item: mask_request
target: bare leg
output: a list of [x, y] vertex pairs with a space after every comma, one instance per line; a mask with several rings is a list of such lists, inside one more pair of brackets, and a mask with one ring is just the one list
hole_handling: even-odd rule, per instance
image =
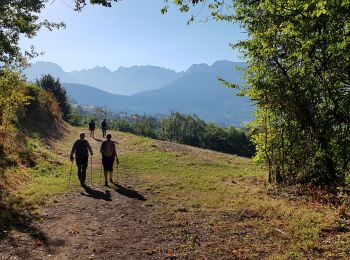
[[109, 185], [108, 184], [107, 177], [108, 179], [108, 171], [104, 171], [105, 182], [105, 186]]
[[112, 179], [113, 175], [113, 171], [109, 171], [110, 182], [113, 183], [113, 177]]

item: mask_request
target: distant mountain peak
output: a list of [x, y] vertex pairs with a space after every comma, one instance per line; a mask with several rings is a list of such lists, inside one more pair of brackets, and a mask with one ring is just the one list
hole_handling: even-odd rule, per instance
[[221, 60], [209, 65], [204, 63], [194, 64], [188, 68], [185, 72], [177, 72], [174, 70], [151, 65], [135, 65], [130, 67], [120, 66], [117, 70], [113, 71], [104, 66], [96, 66], [90, 69], [76, 70], [70, 72], [66, 72], [58, 65], [54, 63], [42, 61], [35, 63], [28, 69], [24, 72], [29, 80], [34, 80], [44, 74], [50, 73], [55, 77], [59, 77], [62, 82], [83, 84], [93, 86], [105, 91], [116, 94], [129, 95], [145, 91], [157, 89], [161, 88], [178, 79], [185, 75], [188, 75], [192, 73], [213, 73], [220, 77], [223, 72], [233, 72], [235, 65], [243, 63], [232, 62], [225, 60]]

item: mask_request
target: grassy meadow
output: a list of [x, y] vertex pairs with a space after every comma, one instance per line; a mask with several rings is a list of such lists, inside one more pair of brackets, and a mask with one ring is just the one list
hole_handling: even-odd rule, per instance
[[[304, 194], [293, 188], [278, 188], [267, 183], [265, 170], [255, 164], [249, 159], [151, 139], [119, 132], [111, 132], [117, 141], [120, 161], [118, 169], [118, 182], [125, 187], [134, 189], [145, 196], [144, 207], [151, 207], [154, 221], [159, 223], [159, 228], [165, 228], [167, 237], [173, 241], [173, 247], [180, 258], [194, 258], [200, 256], [202, 252], [224, 259], [303, 259], [346, 258], [350, 253], [350, 234], [346, 214], [340, 214], [336, 207]], [[81, 190], [76, 174], [76, 167], [73, 163], [72, 185], [68, 189], [68, 181], [71, 164], [68, 157], [72, 143], [83, 129], [69, 127], [62, 139], [52, 139], [45, 142], [33, 137], [29, 142], [35, 162], [31, 167], [8, 168], [3, 176], [10, 188], [6, 197], [9, 204], [15, 209], [25, 208], [34, 212], [47, 203], [51, 203], [56, 196]], [[92, 168], [93, 186], [101, 187], [100, 175], [101, 171], [99, 148], [100, 133], [97, 131], [97, 140], [87, 138], [94, 150]], [[90, 184], [90, 163], [89, 163], [87, 183]]]

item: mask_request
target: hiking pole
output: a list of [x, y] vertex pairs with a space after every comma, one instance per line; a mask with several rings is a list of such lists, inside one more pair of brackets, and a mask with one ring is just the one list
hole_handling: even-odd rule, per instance
[[118, 168], [119, 164], [117, 162], [117, 169], [116, 173], [117, 177], [117, 185], [118, 183]]
[[101, 157], [101, 165], [100, 178], [100, 182], [101, 184], [101, 180], [102, 176], [101, 178], [102, 174], [103, 168], [102, 170], [103, 166], [102, 164], [103, 162]]
[[90, 183], [92, 187], [92, 160], [93, 156], [91, 154], [91, 161], [90, 174]]
[[70, 172], [69, 177], [68, 188], [70, 188], [71, 182], [72, 169], [73, 163], [73, 159], [71, 162]]

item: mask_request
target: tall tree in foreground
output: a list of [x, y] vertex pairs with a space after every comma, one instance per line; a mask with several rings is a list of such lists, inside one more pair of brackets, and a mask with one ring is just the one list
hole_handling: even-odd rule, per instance
[[[277, 182], [310, 183], [335, 186], [344, 184], [349, 174], [350, 148], [350, 9], [350, 0], [272, 0], [234, 0], [227, 6], [224, 1], [210, 1], [209, 6], [215, 19], [239, 23], [248, 32], [248, 39], [235, 45], [242, 50], [248, 65], [246, 72], [246, 85], [243, 90], [257, 103], [257, 118], [254, 123], [258, 131], [254, 136], [258, 151], [256, 159], [267, 163], [269, 170], [269, 180]], [[188, 1], [175, 1], [182, 11], [187, 11], [190, 4], [206, 3], [202, 0], [192, 0]]]
[[349, 138], [350, 112], [350, 1], [266, 1], [235, 1], [236, 18], [248, 31], [250, 38], [236, 45], [244, 50], [249, 63], [247, 71], [248, 93], [251, 98], [257, 101], [258, 109], [256, 124], [261, 131], [255, 137], [259, 152], [258, 157], [268, 162], [269, 170], [269, 179], [278, 182], [310, 182], [322, 185], [340, 185], [344, 183], [349, 170], [350, 152]]

